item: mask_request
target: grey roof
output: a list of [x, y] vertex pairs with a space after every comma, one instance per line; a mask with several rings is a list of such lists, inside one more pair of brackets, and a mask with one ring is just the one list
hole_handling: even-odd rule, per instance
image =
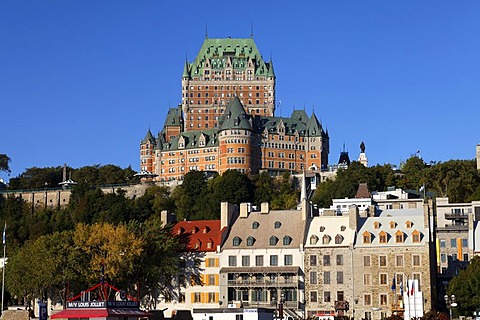
[[[303, 243], [305, 228], [305, 223], [302, 219], [302, 212], [297, 210], [279, 210], [277, 211], [271, 211], [267, 214], [258, 212], [252, 212], [245, 218], [238, 217], [233, 225], [228, 237], [224, 243], [223, 249], [252, 249], [267, 248], [288, 249], [299, 248]], [[254, 242], [253, 246], [247, 246], [247, 237], [254, 237]], [[233, 246], [233, 239], [238, 236], [241, 240], [239, 246]], [[270, 237], [275, 236], [278, 240], [275, 246], [270, 245]], [[284, 245], [283, 242], [284, 237], [290, 237], [291, 241], [289, 245]], [[253, 228], [253, 222], [258, 223], [258, 228]], [[274, 227], [276, 223], [280, 226], [278, 228]]]
[[312, 115], [309, 120], [307, 124], [307, 129], [309, 137], [310, 136], [321, 136], [323, 132], [323, 131], [322, 127], [315, 114], [316, 113], [312, 113]]
[[181, 125], [182, 112], [181, 107], [182, 106], [179, 106], [175, 108], [169, 108], [165, 121], [164, 126], [177, 126]]
[[[174, 138], [171, 142], [164, 142], [161, 147], [161, 150], [166, 150], [189, 149], [194, 149], [202, 147], [211, 147], [218, 146], [218, 130], [214, 129], [208, 129], [210, 130], [194, 131], [187, 131], [182, 133], [178, 136]], [[179, 148], [179, 142], [184, 141], [184, 147]]]
[[220, 130], [233, 129], [237, 129], [252, 130], [252, 126], [250, 121], [250, 117], [245, 111], [238, 97], [234, 97], [234, 98], [230, 100], [222, 116]]
[[148, 142], [153, 143], [151, 144], [155, 144], [156, 143], [155, 139], [152, 134], [150, 129], [148, 129], [148, 130], [145, 137], [144, 138], [141, 142], [143, 144], [147, 143]]

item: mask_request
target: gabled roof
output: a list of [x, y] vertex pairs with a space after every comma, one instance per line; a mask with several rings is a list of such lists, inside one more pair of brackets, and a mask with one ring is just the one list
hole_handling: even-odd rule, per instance
[[237, 129], [252, 130], [252, 126], [250, 121], [250, 117], [245, 111], [238, 97], [234, 97], [234, 98], [230, 100], [222, 116], [220, 130], [233, 129]]
[[[202, 130], [186, 131], [177, 136], [170, 142], [165, 142], [162, 146], [162, 150], [192, 149], [203, 147], [211, 147], [218, 146], [218, 130], [214, 129], [207, 130]], [[185, 144], [181, 149], [179, 146], [179, 140], [184, 140]], [[201, 140], [205, 140], [205, 144], [201, 146]], [[205, 137], [200, 139], [203, 135]]]
[[187, 243], [187, 250], [191, 250], [208, 252], [212, 252], [216, 251], [217, 246], [221, 244], [221, 237], [223, 232], [220, 228], [221, 224], [220, 220], [197, 220], [195, 221], [180, 221], [175, 224], [172, 230], [173, 234], [184, 238]]

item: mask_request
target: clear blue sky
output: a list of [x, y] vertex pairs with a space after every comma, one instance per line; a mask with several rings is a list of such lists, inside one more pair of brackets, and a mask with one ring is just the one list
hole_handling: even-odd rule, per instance
[[[310, 115], [313, 109], [324, 126], [329, 130], [331, 141], [330, 163], [336, 163], [344, 142], [351, 159], [358, 158], [360, 141], [364, 141], [370, 164], [398, 163], [419, 150], [425, 161], [446, 161], [452, 159], [473, 159], [479, 138], [480, 96], [480, 1], [357, 1], [139, 1], [54, 1], [2, 0], [0, 6], [0, 151], [11, 157], [12, 178], [29, 168], [68, 165], [76, 168], [96, 164], [114, 164], [139, 170], [139, 143], [150, 126], [154, 133], [161, 130], [167, 108], [181, 101], [181, 78], [185, 56], [192, 62], [202, 43], [207, 25], [209, 38], [234, 37], [249, 37], [252, 25], [257, 46], [265, 59], [273, 58], [277, 81], [277, 101], [282, 101], [276, 115], [289, 115], [294, 108], [305, 108]], [[8, 179], [5, 173], [0, 173], [0, 178]]]

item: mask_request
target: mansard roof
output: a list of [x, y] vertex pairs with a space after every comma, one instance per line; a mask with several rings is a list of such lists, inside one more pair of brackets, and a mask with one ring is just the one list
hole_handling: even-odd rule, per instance
[[205, 38], [201, 48], [194, 61], [189, 65], [185, 65], [183, 77], [194, 77], [197, 75], [202, 75], [206, 64], [210, 65], [211, 69], [215, 69], [220, 70], [225, 68], [227, 64], [231, 64], [231, 67], [235, 70], [241, 70], [246, 69], [249, 63], [252, 63], [255, 70], [255, 75], [260, 76], [274, 76], [273, 63], [266, 63], [263, 59], [253, 39], [254, 38], [228, 38]]
[[[175, 137], [170, 143], [166, 142], [162, 144], [161, 150], [193, 149], [207, 147], [213, 147], [218, 146], [218, 130], [214, 129], [207, 130], [202, 130], [186, 131]], [[179, 141], [184, 141], [184, 147], [179, 147]], [[205, 143], [201, 143], [203, 139]]]
[[157, 143], [156, 142], [156, 141], [152, 134], [150, 129], [148, 129], [148, 130], [145, 137], [144, 138], [141, 142], [141, 144], [145, 144], [149, 142], [153, 144]]
[[[317, 248], [320, 247], [347, 247], [354, 242], [355, 230], [349, 228], [349, 216], [318, 216], [312, 218], [307, 231], [307, 236], [305, 239], [305, 247]], [[326, 244], [322, 240], [325, 235], [329, 236], [332, 240]], [[340, 236], [342, 241], [335, 242], [335, 237]]]
[[221, 244], [221, 237], [222, 233], [220, 220], [198, 220], [194, 221], [181, 221], [176, 223], [172, 229], [172, 234], [179, 236], [182, 240], [186, 242], [187, 250], [191, 250], [208, 252], [212, 252], [216, 251], [216, 247]]
[[[301, 247], [303, 241], [305, 226], [301, 211], [295, 210], [273, 210], [268, 213], [253, 212], [249, 213], [248, 217], [238, 217], [232, 226], [227, 239], [224, 241], [223, 248], [228, 249], [254, 248], [255, 249], [265, 248], [290, 249], [297, 249]], [[253, 246], [247, 246], [247, 240], [250, 236], [255, 239]], [[270, 244], [270, 239], [272, 236], [278, 239], [275, 245]], [[235, 246], [232, 240], [236, 237], [241, 239], [240, 243]], [[284, 244], [283, 240], [287, 235], [288, 244]]]
[[233, 129], [237, 129], [252, 130], [252, 126], [250, 121], [250, 117], [245, 111], [238, 97], [234, 97], [234, 98], [230, 100], [224, 112], [220, 121], [220, 130]]

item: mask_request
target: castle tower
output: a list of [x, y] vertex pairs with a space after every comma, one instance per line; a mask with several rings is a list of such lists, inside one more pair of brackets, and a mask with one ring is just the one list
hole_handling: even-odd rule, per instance
[[253, 38], [235, 38], [215, 39], [205, 38], [202, 46], [193, 63], [185, 62], [182, 78], [182, 108], [185, 124], [184, 131], [219, 128], [218, 120], [223, 113], [228, 102], [234, 97], [238, 97], [245, 108], [247, 113], [252, 115], [273, 116], [275, 108], [275, 75], [272, 62], [265, 62], [259, 52]]
[[140, 144], [140, 170], [143, 172], [154, 172], [154, 149], [156, 145], [156, 141], [151, 132], [149, 128], [145, 137]]
[[328, 163], [329, 143], [329, 139], [328, 134], [323, 129], [314, 112], [312, 115], [308, 121], [306, 130], [305, 139], [305, 145], [307, 165], [308, 169], [315, 170], [320, 170], [325, 167]]
[[258, 168], [254, 165], [253, 156], [256, 153], [254, 141], [255, 140], [254, 133], [252, 129], [251, 117], [246, 113], [238, 97], [234, 97], [228, 104], [225, 113], [220, 121], [221, 125], [219, 132], [219, 173], [221, 174], [229, 169], [235, 169], [244, 173], [257, 172]]

